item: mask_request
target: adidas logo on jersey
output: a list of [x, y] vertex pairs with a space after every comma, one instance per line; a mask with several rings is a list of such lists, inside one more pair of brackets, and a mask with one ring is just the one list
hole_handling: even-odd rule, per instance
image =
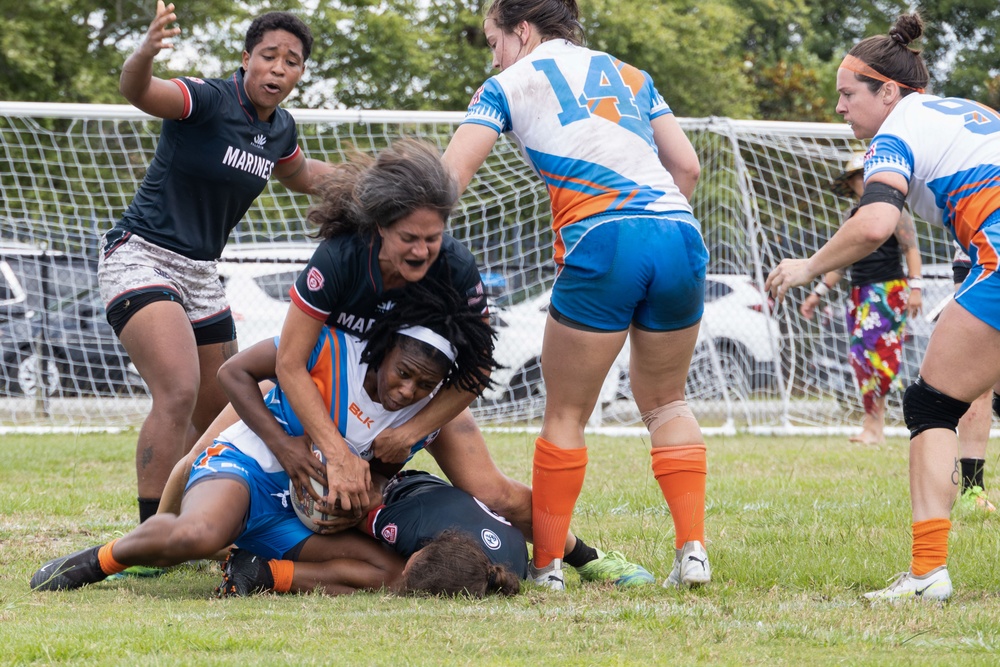
[[258, 134], [251, 140], [251, 145], [258, 148], [263, 148], [266, 143], [266, 137], [262, 134]]

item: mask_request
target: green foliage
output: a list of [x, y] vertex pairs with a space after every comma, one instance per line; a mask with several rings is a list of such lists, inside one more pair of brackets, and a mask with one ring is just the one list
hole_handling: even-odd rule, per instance
[[928, 25], [925, 41], [925, 56], [932, 65], [932, 77], [934, 92], [941, 95], [966, 97], [980, 101], [994, 108], [1000, 108], [1000, 66], [997, 61], [996, 46], [1000, 30], [1000, 5], [994, 0], [935, 0], [935, 2], [919, 2], [920, 11]]
[[649, 73], [660, 92], [678, 115], [687, 117], [716, 116], [744, 117], [753, 115], [753, 96], [750, 81], [743, 75], [743, 58], [737, 37], [748, 24], [743, 16], [724, 2], [714, 0], [706, 2], [677, 2], [667, 5], [636, 0], [588, 0], [582, 3], [583, 21], [590, 47], [606, 51]]
[[[581, 16], [591, 46], [607, 51], [648, 72], [678, 115], [795, 120], [837, 120], [833, 78], [841, 56], [861, 37], [885, 33], [895, 16], [909, 8], [903, 0], [680, 0], [669, 3], [650, 3], [637, 0], [580, 0]], [[160, 56], [155, 73], [165, 77], [185, 72], [218, 77], [237, 67], [246, 27], [253, 16], [275, 8], [300, 12], [316, 36], [315, 50], [299, 91], [289, 101], [289, 106], [329, 106], [371, 109], [462, 110], [489, 72], [490, 56], [482, 31], [482, 14], [489, 0], [336, 0], [316, 3], [299, 0], [264, 0], [235, 4], [225, 0], [178, 4], [179, 37], [175, 57]], [[126, 55], [143, 36], [156, 4], [148, 0], [0, 0], [0, 99], [29, 101], [122, 102], [117, 92], [118, 73]], [[928, 24], [925, 51], [938, 93], [970, 97], [1000, 107], [1000, 83], [994, 49], [1000, 12], [994, 0], [947, 0], [918, 4]]]

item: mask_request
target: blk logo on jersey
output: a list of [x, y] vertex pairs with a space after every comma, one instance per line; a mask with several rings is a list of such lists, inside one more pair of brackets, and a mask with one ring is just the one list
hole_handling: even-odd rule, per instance
[[322, 289], [324, 284], [324, 278], [322, 273], [315, 266], [309, 269], [307, 276], [307, 286], [310, 291], [318, 291]]
[[349, 407], [349, 411], [365, 426], [370, 430], [373, 422], [373, 419], [369, 417], [365, 417], [364, 413], [356, 403], [352, 402]]
[[397, 528], [396, 524], [387, 524], [381, 531], [381, 535], [384, 541], [389, 544], [395, 544], [397, 537], [398, 528]]
[[251, 140], [251, 145], [258, 148], [263, 148], [265, 145], [267, 140], [266, 136], [262, 134], [258, 134]]

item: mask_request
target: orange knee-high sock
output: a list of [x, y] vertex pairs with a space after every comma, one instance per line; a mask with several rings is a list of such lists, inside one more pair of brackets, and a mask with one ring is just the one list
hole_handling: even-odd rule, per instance
[[701, 443], [689, 445], [660, 447], [651, 448], [652, 469], [674, 521], [676, 537], [675, 542], [676, 548], [681, 548], [687, 542], [696, 540], [705, 543], [704, 524], [707, 468], [706, 455], [706, 446]]
[[98, 558], [100, 567], [103, 572], [108, 575], [116, 574], [125, 570], [128, 566], [120, 563], [113, 558], [112, 553], [113, 546], [119, 539], [115, 539], [101, 547], [98, 552]]
[[948, 539], [951, 523], [949, 519], [930, 519], [912, 523], [912, 557], [910, 571], [916, 576], [921, 576], [938, 567], [946, 564], [948, 548]]
[[286, 593], [290, 591], [294, 574], [294, 562], [289, 560], [281, 560], [271, 559], [268, 563], [274, 582], [273, 590], [277, 593]]
[[562, 449], [540, 437], [536, 439], [532, 475], [532, 528], [534, 549], [533, 554], [535, 567], [541, 568], [564, 555], [565, 543], [575, 503], [582, 489], [588, 459], [586, 448], [574, 449]]

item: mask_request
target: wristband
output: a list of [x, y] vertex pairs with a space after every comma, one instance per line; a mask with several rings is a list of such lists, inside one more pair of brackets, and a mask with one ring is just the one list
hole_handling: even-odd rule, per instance
[[820, 281], [813, 290], [813, 293], [820, 297], [824, 297], [830, 290], [830, 288], [824, 281]]
[[924, 285], [922, 277], [912, 277], [908, 279], [908, 283], [911, 290], [918, 289], [922, 289]]

